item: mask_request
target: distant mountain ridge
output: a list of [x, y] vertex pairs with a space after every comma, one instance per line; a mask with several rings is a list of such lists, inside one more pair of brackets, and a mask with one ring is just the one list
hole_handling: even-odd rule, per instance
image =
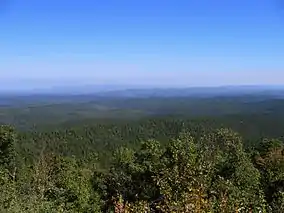
[[0, 106], [4, 106], [34, 104], [70, 103], [81, 103], [93, 101], [101, 99], [110, 99], [153, 98], [175, 98], [173, 97], [182, 98], [203, 98], [226, 97], [231, 97], [246, 96], [249, 100], [251, 95], [255, 101], [256, 99], [260, 100], [274, 98], [284, 99], [284, 87], [278, 86], [232, 86], [210, 87], [199, 87], [177, 88], [139, 88], [129, 89], [125, 86], [110, 87], [104, 86], [95, 86], [79, 90], [80, 89], [69, 90], [67, 89], [48, 92], [36, 91], [32, 93], [0, 93]]
[[8, 90], [0, 89], [0, 95], [40, 95], [44, 94], [53, 95], [81, 95], [85, 94], [102, 95], [118, 95], [122, 96], [143, 95], [147, 94], [148, 95], [174, 95], [185, 96], [189, 95], [212, 94], [241, 93], [267, 92], [284, 91], [284, 86], [277, 86], [257, 85], [221, 86], [208, 86], [190, 87], [192, 86], [184, 87], [164, 87], [136, 85], [120, 85], [103, 84], [99, 85], [83, 85], [59, 86], [48, 88], [37, 88], [26, 90]]
[[97, 93], [97, 95], [104, 97], [115, 97], [134, 98], [141, 97], [139, 98], [156, 97], [203, 97], [224, 96], [228, 96], [251, 95], [264, 95], [278, 97], [284, 97], [284, 88], [280, 87], [280, 88], [256, 86], [223, 86], [221, 87], [203, 87], [181, 88], [165, 88], [143, 89], [130, 89], [120, 90], [108, 91]]

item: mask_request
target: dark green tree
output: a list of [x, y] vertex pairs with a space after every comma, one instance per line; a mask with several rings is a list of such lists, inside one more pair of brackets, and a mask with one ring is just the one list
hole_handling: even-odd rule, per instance
[[4, 169], [8, 171], [11, 178], [15, 178], [16, 166], [16, 156], [15, 145], [17, 137], [17, 135], [15, 131], [11, 126], [1, 125], [0, 128], [0, 168]]

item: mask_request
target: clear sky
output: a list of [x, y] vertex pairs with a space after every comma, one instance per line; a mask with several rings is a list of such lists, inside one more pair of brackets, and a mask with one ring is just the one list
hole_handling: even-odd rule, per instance
[[12, 0], [0, 0], [0, 68], [1, 88], [18, 87], [45, 87], [55, 85], [111, 84], [181, 86], [201, 86], [243, 84], [284, 84], [284, 2], [279, 0], [142, 0]]

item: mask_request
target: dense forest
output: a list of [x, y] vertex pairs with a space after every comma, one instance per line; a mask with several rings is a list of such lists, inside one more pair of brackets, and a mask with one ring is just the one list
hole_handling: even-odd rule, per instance
[[284, 100], [257, 96], [243, 97], [195, 98], [179, 98], [101, 99], [94, 101], [82, 100], [78, 101], [35, 101], [31, 104], [21, 102], [5, 103], [0, 108], [0, 181], [0, 212], [107, 212], [112, 213], [143, 212], [202, 212], [207, 213], [212, 212], [271, 212], [280, 213], [284, 212], [284, 145], [283, 141], [284, 131]]

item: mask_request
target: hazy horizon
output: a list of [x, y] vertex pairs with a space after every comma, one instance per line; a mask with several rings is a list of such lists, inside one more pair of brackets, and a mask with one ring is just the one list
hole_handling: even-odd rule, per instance
[[220, 89], [225, 90], [229, 92], [230, 90], [235, 91], [248, 91], [246, 92], [255, 91], [259, 91], [259, 92], [267, 90], [276, 91], [284, 91], [284, 85], [262, 85], [258, 84], [226, 85], [209, 85], [201, 86], [203, 85], [195, 86], [184, 86], [180, 85], [178, 86], [156, 85], [143, 85], [119, 84], [100, 84], [72, 85], [60, 85], [48, 86], [44, 87], [39, 85], [38, 87], [33, 84], [32, 86], [21, 87], [21, 89], [14, 87], [6, 87], [0, 86], [0, 94], [28, 94], [64, 94], [95, 94], [101, 92], [105, 92], [134, 90], [153, 91], [157, 89], [165, 92], [169, 90], [173, 91], [181, 89], [193, 89], [193, 91], [204, 91], [211, 92], [216, 90], [220, 92], [219, 88]]
[[45, 89], [57, 87], [83, 87], [87, 85], [125, 85], [149, 87], [206, 87], [228, 85], [284, 85], [284, 5], [277, 0], [243, 0], [231, 2], [223, 0], [218, 1], [208, 0], [193, 1], [189, 0], [171, 1], [118, 1], [103, 1], [97, 2], [86, 0], [80, 1], [54, 0], [44, 1], [30, 0], [25, 2], [21, 0], [6, 0], [0, 2], [0, 21], [1, 25], [0, 42], [0, 69], [1, 83], [0, 90], [28, 90]]

